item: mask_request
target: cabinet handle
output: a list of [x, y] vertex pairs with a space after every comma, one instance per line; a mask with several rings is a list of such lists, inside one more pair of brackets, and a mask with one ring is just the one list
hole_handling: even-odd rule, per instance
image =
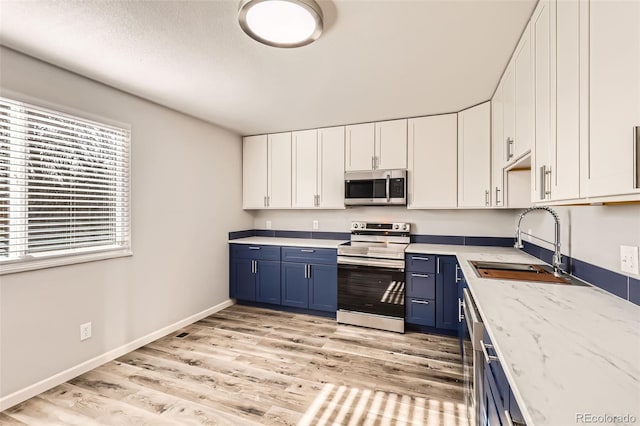
[[266, 198], [268, 197], [264, 196], [263, 199], [263, 206], [266, 207], [267, 207], [267, 203]]
[[301, 249], [300, 251], [304, 253], [313, 253], [316, 251], [313, 249]]
[[504, 411], [505, 417], [507, 421], [507, 426], [514, 426], [513, 420], [512, 420], [510, 412], [508, 409], [505, 409]]
[[544, 199], [550, 199], [551, 191], [551, 182], [552, 184], [551, 175], [552, 171], [550, 168], [545, 171], [545, 186]]
[[493, 348], [493, 345], [489, 344], [485, 344], [483, 340], [480, 340], [480, 345], [487, 364], [489, 364], [493, 361], [497, 361], [498, 357], [497, 356], [489, 355], [487, 348]]
[[489, 206], [490, 203], [489, 198], [489, 190], [485, 190], [485, 206]]
[[373, 171], [375, 169], [375, 165], [374, 156], [372, 156], [371, 159], [371, 167]]
[[267, 195], [267, 207], [271, 206], [270, 205], [270, 196]]
[[546, 169], [547, 167], [548, 166], [544, 165], [540, 167], [540, 199], [543, 200], [546, 198]]
[[251, 260], [251, 272], [253, 275], [254, 271], [254, 260]]
[[255, 271], [254, 273], [258, 274], [258, 264], [257, 260], [253, 261], [255, 262]]
[[429, 261], [429, 258], [427, 257], [422, 257], [412, 256], [411, 259], [414, 260], [425, 261]]
[[456, 283], [460, 282], [460, 279], [458, 273], [460, 269], [459, 265], [456, 264], [455, 275], [455, 281]]
[[458, 322], [460, 322], [464, 321], [463, 309], [464, 303], [462, 299], [458, 298]]
[[412, 273], [411, 275], [412, 277], [425, 278], [429, 278], [429, 275], [428, 274], [424, 274]]
[[260, 247], [255, 246], [251, 246], [250, 245], [249, 250], [259, 250], [262, 248]]
[[495, 189], [495, 199], [496, 205], [500, 205], [501, 202], [499, 200], [499, 192], [501, 192], [501, 191], [497, 186]]
[[437, 263], [436, 274], [440, 274], [440, 259], [438, 256], [437, 261]]
[[417, 304], [422, 304], [426, 305], [430, 304], [430, 302], [425, 300], [424, 301], [422, 300], [416, 300], [412, 299], [411, 302]]
[[507, 160], [510, 160], [513, 156], [514, 155], [511, 149], [514, 143], [514, 139], [510, 137], [508, 137], [506, 141], [507, 143]]
[[307, 266], [308, 270], [307, 277], [308, 278], [310, 279], [311, 277], [312, 267], [311, 269], [311, 264], [308, 264]]
[[305, 279], [308, 278], [307, 273], [307, 264], [305, 264], [304, 267], [304, 277]]
[[633, 157], [634, 173], [634, 177], [635, 183], [634, 187], [637, 189], [640, 188], [640, 126], [635, 126], [634, 131]]

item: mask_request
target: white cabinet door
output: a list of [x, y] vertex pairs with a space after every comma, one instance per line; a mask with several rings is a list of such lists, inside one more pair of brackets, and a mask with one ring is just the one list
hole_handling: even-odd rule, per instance
[[516, 122], [515, 93], [515, 75], [513, 63], [511, 63], [506, 70], [502, 80], [503, 94], [502, 93], [503, 105], [503, 135], [504, 157], [505, 163], [513, 159], [515, 154], [514, 150]]
[[533, 129], [532, 125], [533, 115], [532, 76], [530, 26], [527, 26], [521, 38], [514, 55], [515, 77], [515, 144], [512, 152], [514, 157], [519, 158], [532, 148]]
[[587, 167], [581, 175], [585, 195], [591, 197], [640, 193], [634, 174], [634, 136], [635, 126], [640, 126], [640, 2], [636, 0], [624, 1], [610, 1], [592, 0], [590, 4], [589, 23], [590, 59], [589, 94], [590, 98], [589, 141], [583, 141], [582, 149], [587, 149]]
[[272, 134], [268, 135], [268, 190], [269, 190], [267, 203], [269, 208], [279, 209], [291, 207], [291, 166], [292, 162], [291, 157], [291, 131], [286, 133]]
[[549, 175], [551, 171], [551, 151], [555, 138], [555, 134], [552, 121], [554, 100], [552, 96], [552, 88], [553, 78], [552, 71], [555, 67], [555, 62], [552, 58], [551, 45], [553, 41], [551, 31], [553, 27], [550, 14], [550, 4], [548, 0], [541, 0], [531, 19], [531, 30], [533, 50], [533, 61], [534, 65], [533, 76], [535, 121], [534, 119], [535, 139], [534, 146], [531, 189], [532, 187], [531, 201], [536, 202], [549, 199], [550, 190], [548, 186], [550, 182]]
[[243, 209], [261, 209], [266, 207], [267, 185], [267, 135], [243, 137]]
[[318, 196], [319, 207], [323, 208], [340, 209], [344, 209], [344, 181], [345, 129], [344, 125], [339, 127], [325, 128], [318, 130]]
[[486, 102], [477, 106], [458, 113], [458, 207], [481, 208], [490, 207], [491, 155], [490, 156], [491, 136], [490, 102]]
[[407, 169], [407, 119], [400, 120], [395, 120], [375, 123], [375, 149], [374, 168], [379, 169]]
[[551, 155], [552, 157], [550, 183], [550, 200], [563, 200], [576, 199], [580, 196], [579, 191], [580, 145], [580, 86], [586, 84], [580, 73], [580, 8], [586, 6], [586, 2], [582, 0], [552, 0], [551, 6], [556, 5], [555, 45], [556, 97], [555, 138]]
[[315, 129], [311, 130], [292, 132], [292, 207], [297, 208], [311, 208], [315, 207], [317, 202], [318, 154], [318, 130]]
[[503, 109], [503, 88], [500, 83], [491, 102], [492, 139], [491, 161], [492, 179], [492, 195], [491, 193], [492, 206], [497, 207], [505, 207], [504, 177], [505, 153], [504, 131], [503, 128], [504, 124]]
[[346, 126], [345, 171], [355, 171], [374, 170], [375, 142], [375, 127], [374, 123], [366, 123], [362, 124]]
[[408, 132], [409, 136], [408, 147], [408, 208], [413, 209], [442, 208], [457, 208], [457, 114], [441, 115], [417, 118], [408, 120]]

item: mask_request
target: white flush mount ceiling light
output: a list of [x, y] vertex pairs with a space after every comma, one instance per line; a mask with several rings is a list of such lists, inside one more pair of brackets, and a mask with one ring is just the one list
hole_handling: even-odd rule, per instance
[[299, 47], [309, 44], [318, 39], [322, 32], [323, 26], [323, 16], [319, 5], [313, 0], [241, 0], [238, 17], [241, 28], [252, 38], [266, 45], [285, 48]]

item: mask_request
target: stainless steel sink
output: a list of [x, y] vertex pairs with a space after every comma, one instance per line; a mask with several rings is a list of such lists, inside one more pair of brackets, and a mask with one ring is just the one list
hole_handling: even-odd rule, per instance
[[573, 285], [588, 285], [568, 275], [564, 275], [560, 277], [556, 277], [553, 272], [553, 268], [547, 265], [524, 263], [491, 262], [485, 261], [468, 261], [474, 268], [475, 273], [479, 278], [533, 282], [548, 284]]

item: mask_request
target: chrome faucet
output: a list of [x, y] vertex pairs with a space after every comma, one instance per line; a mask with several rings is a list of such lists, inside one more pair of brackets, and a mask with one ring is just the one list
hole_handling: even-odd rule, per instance
[[[521, 249], [525, 246], [522, 244], [521, 231], [521, 223], [524, 217], [530, 212], [538, 210], [545, 210], [553, 216], [555, 223], [555, 228], [554, 253], [552, 263], [553, 264], [554, 276], [559, 277], [563, 276], [564, 272], [562, 269], [562, 256], [560, 250], [560, 222], [558, 214], [552, 209], [546, 206], [535, 206], [527, 209], [521, 214], [519, 218], [515, 237], [516, 241], [514, 245], [515, 248]], [[534, 236], [534, 238], [539, 238]]]

